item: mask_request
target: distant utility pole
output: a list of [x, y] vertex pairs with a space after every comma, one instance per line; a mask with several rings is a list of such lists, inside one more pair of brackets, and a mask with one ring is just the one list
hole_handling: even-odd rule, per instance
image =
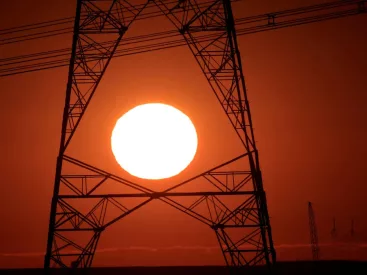
[[333, 239], [335, 238], [337, 234], [336, 227], [336, 220], [334, 216], [333, 221], [333, 226], [331, 231], [331, 235]]
[[312, 254], [313, 260], [315, 261], [319, 260], [319, 250], [318, 239], [317, 230], [313, 208], [311, 202], [308, 202], [308, 207], [309, 221], [310, 235]]
[[351, 223], [351, 232], [350, 230], [351, 237], [353, 237], [355, 233], [354, 228], [354, 221], [352, 218]]

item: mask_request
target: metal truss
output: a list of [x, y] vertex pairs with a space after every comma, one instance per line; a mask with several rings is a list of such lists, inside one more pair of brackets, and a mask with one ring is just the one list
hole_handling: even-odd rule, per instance
[[[152, 0], [143, 5], [133, 5], [126, 1], [118, 0], [78, 0], [63, 120], [60, 149], [57, 161], [54, 191], [52, 200], [47, 248], [44, 265], [46, 269], [53, 267], [78, 268], [87, 268], [91, 266], [100, 236], [105, 229], [153, 200], [159, 200], [193, 217], [211, 228], [216, 235], [227, 266], [238, 267], [265, 264], [270, 266], [276, 261], [266, 200], [259, 163], [258, 152], [255, 143], [249, 106], [234, 23], [230, 0], [208, 0], [204, 5], [196, 0]], [[119, 43], [129, 26], [146, 7], [154, 7], [165, 15], [176, 27], [177, 31], [181, 33], [207, 79], [209, 84], [243, 145], [244, 151], [238, 157], [161, 192], [157, 192], [97, 168], [65, 154], [68, 145]], [[121, 193], [111, 194], [106, 187], [110, 182], [121, 185]], [[200, 192], [186, 191], [191, 183], [202, 187]], [[204, 41], [199, 39], [204, 32], [210, 38]]]

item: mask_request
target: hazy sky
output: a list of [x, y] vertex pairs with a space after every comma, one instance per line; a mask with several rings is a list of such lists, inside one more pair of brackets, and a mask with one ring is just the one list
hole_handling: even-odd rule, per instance
[[[362, 258], [367, 260], [367, 251], [363, 243], [367, 243], [366, 199], [367, 109], [366, 79], [367, 63], [366, 14], [352, 17], [238, 37], [263, 175], [274, 239], [280, 259], [310, 259], [307, 210], [307, 201], [313, 201], [322, 248], [322, 257]], [[0, 218], [2, 222], [0, 238], [0, 267], [41, 266], [46, 245], [50, 204], [59, 142], [67, 72], [65, 68], [56, 69], [15, 76], [0, 78], [0, 108], [1, 116], [0, 155], [2, 180], [0, 186]], [[198, 155], [182, 177], [201, 172], [240, 154], [233, 131], [189, 50], [185, 47], [113, 59], [70, 147], [70, 155], [107, 170], [126, 177], [114, 160], [110, 147], [110, 135], [116, 119], [136, 104], [158, 101], [174, 105], [189, 115], [197, 128], [199, 139]], [[109, 229], [101, 239], [96, 264], [135, 265], [203, 264], [224, 264], [213, 232], [194, 220], [164, 205], [155, 202]], [[0, 29], [75, 15], [75, 0], [59, 1], [32, 0], [0, 2]], [[309, 1], [262, 0], [234, 4], [236, 16], [241, 17], [321, 2]], [[0, 48], [0, 58], [71, 46], [71, 34], [59, 37]], [[330, 249], [330, 234], [333, 216], [337, 219], [338, 242], [358, 243], [352, 246]], [[145, 31], [161, 31], [160, 25], [139, 23], [131, 28], [131, 35]], [[355, 224], [355, 236], [353, 240], [348, 236], [352, 218]]]

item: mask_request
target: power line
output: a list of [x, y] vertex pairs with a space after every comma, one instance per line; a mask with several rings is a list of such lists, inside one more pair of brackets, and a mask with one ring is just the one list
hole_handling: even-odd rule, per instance
[[[64, 17], [66, 18], [61, 18], [53, 20], [40, 22], [41, 23], [28, 24], [9, 28], [3, 29], [0, 30], [0, 35], [18, 32], [25, 31], [27, 31], [44, 27], [52, 26], [60, 24], [70, 23], [73, 24], [75, 18], [73, 17]], [[138, 4], [133, 7], [137, 8], [141, 8], [146, 4]], [[168, 1], [164, 3], [166, 4], [175, 3], [178, 1], [172, 0], [174, 1]], [[86, 13], [82, 13], [81, 16], [82, 19], [86, 17]], [[153, 7], [148, 5], [146, 8], [148, 8]], [[116, 8], [115, 10], [112, 11], [116, 11]]]
[[[33, 34], [22, 35], [3, 39], [0, 39], [0, 42], [7, 42], [5, 43], [0, 43], [0, 46], [5, 44], [18, 43], [23, 41], [27, 41], [31, 39], [43, 38], [45, 33], [53, 32], [55, 36], [58, 35], [72, 32], [74, 19], [73, 17], [63, 18], [34, 24], [26, 25], [5, 29], [0, 30], [0, 37], [4, 35], [33, 30], [51, 27], [59, 25], [70, 24], [70, 26], [54, 30], [43, 30], [40, 32]], [[346, 6], [356, 2], [365, 2], [363, 1], [353, 1], [347, 0], [321, 4], [308, 7], [308, 9], [300, 8], [278, 12], [271, 13], [267, 14], [279, 18], [286, 16], [302, 14], [306, 12], [323, 10], [327, 8]], [[160, 11], [146, 12], [149, 8], [153, 8], [156, 6], [148, 6], [136, 20], [141, 20], [156, 17], [165, 16]], [[240, 22], [247, 22], [245, 23], [255, 22], [263, 17], [264, 15], [256, 16], [244, 18], [236, 21]], [[206, 7], [212, 2], [205, 2], [198, 5], [201, 8]], [[117, 14], [117, 9], [113, 9], [111, 17]], [[176, 1], [171, 1], [164, 4], [176, 3]], [[127, 20], [131, 19], [134, 16], [127, 16]], [[86, 19], [86, 15], [82, 15], [82, 19]], [[180, 11], [172, 11], [172, 13], [177, 13]], [[242, 0], [236, 0], [235, 3]], [[53, 35], [49, 35], [48, 37]]]
[[27, 31], [38, 29], [46, 27], [60, 25], [70, 23], [72, 24], [74, 21], [74, 17], [70, 17], [66, 18], [57, 19], [50, 21], [46, 21], [38, 23], [25, 25], [9, 28], [0, 30], [0, 35], [3, 35], [15, 33]]
[[[236, 21], [237, 29], [237, 35], [245, 35], [259, 32], [304, 24], [349, 16], [359, 14], [366, 11], [364, 5], [367, 0], [360, 1], [354, 0], [340, 1], [288, 10], [284, 11], [237, 19]], [[49, 51], [0, 59], [0, 77], [2, 77], [31, 72], [61, 67], [69, 65], [70, 48], [58, 49], [60, 50]], [[123, 39], [113, 57], [118, 57], [154, 51], [186, 45], [186, 42], [177, 30], [169, 30], [171, 31], [160, 32], [144, 35], [135, 36]], [[198, 43], [212, 40], [218, 33], [197, 36]], [[99, 47], [107, 47], [113, 43], [113, 40], [98, 44]]]
[[[36, 24], [27, 25], [19, 27], [9, 28], [11, 29], [0, 30], [0, 36], [22, 32], [36, 30], [40, 32], [38, 32], [31, 34], [26, 34], [0, 39], [0, 46], [32, 40], [65, 34], [72, 33], [74, 20], [69, 18], [62, 18], [54, 21], [48, 21]], [[160, 4], [156, 5], [152, 5], [152, 1], [149, 7], [149, 4], [143, 11], [138, 18], [135, 19], [135, 21], [148, 19], [165, 16], [162, 12], [158, 10], [151, 12], [146, 12], [150, 10], [148, 9], [155, 8], [161, 6]], [[212, 2], [204, 2], [199, 4], [196, 8], [207, 8]], [[47, 28], [60, 25], [64, 25], [68, 24], [71, 26], [62, 28], [52, 29]], [[118, 16], [119, 12], [117, 9], [113, 9], [110, 16], [113, 17]], [[136, 16], [132, 15], [124, 17], [124, 20], [128, 21], [134, 18]], [[84, 13], [80, 19], [84, 20], [88, 17]], [[165, 4], [175, 3], [178, 1], [171, 1], [169, 2], [165, 2]], [[176, 10], [171, 12], [172, 14], [179, 13], [180, 11]], [[195, 9], [189, 7], [187, 10], [191, 11]], [[138, 8], [144, 5], [136, 5], [135, 8]], [[42, 28], [42, 32], [38, 30]], [[238, 2], [239, 0], [235, 0]]]

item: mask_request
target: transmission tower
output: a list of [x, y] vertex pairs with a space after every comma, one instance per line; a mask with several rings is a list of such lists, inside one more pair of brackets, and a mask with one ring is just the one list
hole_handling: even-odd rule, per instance
[[350, 234], [352, 238], [353, 238], [355, 234], [354, 225], [354, 221], [352, 218], [351, 223], [351, 227]]
[[[134, 5], [124, 0], [78, 0], [77, 4], [72, 47], [62, 124], [61, 141], [57, 160], [44, 267], [87, 268], [91, 266], [98, 242], [103, 232], [113, 224], [154, 200], [159, 200], [193, 217], [211, 228], [216, 235], [227, 265], [237, 267], [264, 264], [271, 266], [276, 260], [265, 194], [264, 190], [248, 101], [230, 0], [211, 0], [207, 1], [185, 0], [173, 1], [151, 0], [144, 4]], [[102, 170], [92, 165], [67, 155], [67, 149], [78, 126], [119, 44], [131, 24], [147, 9], [154, 8], [170, 20], [185, 40], [219, 102], [243, 145], [243, 151], [238, 157], [161, 192], [157, 192]], [[198, 192], [179, 192], [180, 187], [194, 181], [204, 181], [212, 185], [212, 189]], [[119, 184], [130, 191], [113, 194], [104, 192], [102, 187], [111, 181]], [[195, 198], [195, 202], [189, 205], [179, 201], [180, 196]], [[241, 170], [234, 170], [230, 165], [244, 160]], [[137, 200], [135, 206], [127, 207], [125, 201]], [[231, 202], [238, 200], [238, 204], [234, 206], [224, 200], [231, 196]], [[209, 38], [204, 41], [200, 38], [203, 33]]]
[[333, 239], [335, 239], [337, 234], [336, 225], [336, 220], [334, 216], [333, 221], [333, 226], [331, 231], [331, 235]]
[[311, 202], [308, 202], [308, 207], [309, 221], [310, 237], [312, 253], [312, 257], [314, 261], [320, 260], [319, 259], [319, 252], [318, 237], [316, 224], [314, 212]]

